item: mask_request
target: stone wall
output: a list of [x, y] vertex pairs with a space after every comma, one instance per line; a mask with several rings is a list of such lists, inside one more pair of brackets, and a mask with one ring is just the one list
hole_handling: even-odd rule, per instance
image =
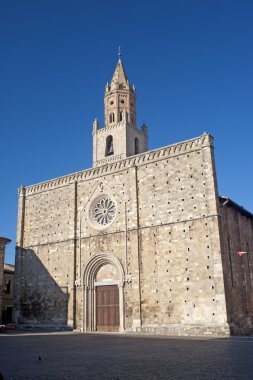
[[[96, 128], [93, 127], [93, 166], [96, 167], [103, 165], [107, 163], [111, 163], [117, 160], [121, 160], [126, 158], [135, 154], [135, 138], [138, 138], [139, 146], [139, 153], [147, 152], [148, 146], [148, 141], [147, 128], [145, 125], [142, 129], [138, 129], [130, 125], [130, 124], [126, 118], [119, 123], [112, 125], [106, 128], [99, 128], [98, 124], [95, 124]], [[113, 139], [113, 145], [114, 155], [109, 156], [105, 156], [106, 144], [106, 138], [111, 135]]]
[[[212, 137], [205, 134], [198, 138], [131, 157], [127, 159], [32, 186], [20, 190], [16, 264], [17, 280], [15, 306], [17, 311], [16, 318], [19, 323], [65, 324], [82, 329], [92, 329], [93, 305], [91, 301], [94, 283], [85, 284], [86, 269], [94, 258], [106, 264], [114, 262], [122, 276], [118, 286], [123, 287], [122, 325], [125, 330], [145, 332], [161, 331], [183, 333], [213, 333], [228, 334], [218, 221], [216, 176], [213, 161]], [[94, 204], [101, 196], [110, 198], [117, 208], [114, 221], [105, 228], [99, 228], [94, 222], [92, 212]], [[85, 310], [88, 302], [90, 311]], [[111, 256], [112, 262], [107, 261]]]
[[132, 156], [136, 154], [135, 149], [135, 138], [139, 139], [138, 140], [138, 152], [136, 153], [142, 153], [147, 151], [148, 149], [148, 139], [147, 128], [144, 124], [140, 129], [135, 128], [129, 125], [127, 129], [126, 128], [127, 153], [127, 157]]
[[[235, 334], [253, 333], [253, 255], [253, 215], [248, 212], [227, 198], [221, 196], [220, 201], [222, 248], [222, 256], [224, 272], [224, 280], [226, 292], [226, 298], [228, 317], [228, 321], [231, 326], [231, 332]], [[245, 252], [242, 256], [238, 255], [240, 251]]]
[[[73, 325], [73, 298], [75, 255], [75, 229], [76, 211], [75, 196], [76, 186], [74, 182], [66, 185], [32, 194], [27, 194], [23, 203], [23, 188], [20, 193], [19, 210], [19, 215], [23, 215], [23, 229], [18, 228], [16, 256], [16, 295], [15, 299], [16, 319], [18, 323], [35, 323], [69, 325]], [[17, 218], [21, 223], [21, 216]]]
[[197, 331], [203, 331], [203, 326], [213, 332], [227, 334], [228, 330], [226, 323], [226, 312], [218, 225], [217, 206], [217, 189], [212, 147], [206, 144], [200, 148], [186, 154], [182, 153], [168, 160], [159, 160], [149, 165], [138, 168], [138, 183], [141, 271], [141, 298], [142, 330], [152, 332], [156, 326], [166, 333], [175, 332], [177, 326], [182, 332], [182, 326], [190, 326]]

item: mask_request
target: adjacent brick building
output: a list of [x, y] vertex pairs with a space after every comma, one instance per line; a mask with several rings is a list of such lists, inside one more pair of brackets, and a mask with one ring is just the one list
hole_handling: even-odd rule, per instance
[[2, 323], [4, 324], [8, 324], [12, 322], [13, 305], [14, 285], [14, 279], [15, 269], [14, 265], [10, 264], [4, 264], [3, 281], [3, 287], [2, 308], [2, 312], [1, 310], [2, 318]]
[[6, 245], [10, 243], [12, 241], [9, 239], [4, 237], [0, 237], [0, 325], [2, 322], [2, 313], [4, 289], [4, 265], [5, 253], [5, 249]]
[[[89, 331], [133, 331], [143, 333], [156, 333], [190, 335], [245, 333], [252, 331], [253, 315], [252, 280], [253, 215], [227, 198], [218, 196], [213, 149], [213, 137], [206, 133], [193, 139], [149, 151], [147, 128], [144, 124], [139, 130], [136, 126], [136, 90], [129, 83], [120, 58], [111, 82], [106, 86], [105, 99], [105, 126], [101, 129], [97, 120], [93, 123], [93, 168], [62, 177], [19, 189], [16, 264], [15, 314], [17, 324], [68, 327]], [[246, 251], [239, 256], [237, 251]]]

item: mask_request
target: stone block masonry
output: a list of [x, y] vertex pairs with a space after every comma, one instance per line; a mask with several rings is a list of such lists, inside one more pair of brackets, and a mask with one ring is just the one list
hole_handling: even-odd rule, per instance
[[[84, 330], [95, 329], [93, 317], [86, 309], [90, 301], [85, 298], [84, 272], [88, 262], [97, 254], [103, 253], [117, 258], [123, 270], [119, 281], [122, 287], [122, 329], [130, 331], [176, 331], [182, 334], [181, 328], [188, 330], [193, 327], [194, 332], [207, 330], [216, 333], [228, 333], [227, 319], [218, 222], [216, 178], [214, 172], [212, 139], [210, 135], [205, 134], [197, 138], [131, 157], [121, 161], [24, 188], [20, 189], [19, 215], [18, 219], [23, 225], [23, 230], [18, 224], [17, 251], [16, 319], [20, 323], [66, 325]], [[98, 228], [93, 219], [92, 204], [102, 194], [113, 200], [116, 206], [116, 215], [112, 223], [106, 228]]]
[[93, 124], [93, 168], [45, 182], [19, 189], [16, 264], [15, 317], [18, 324], [66, 327], [88, 331], [129, 331], [139, 333], [154, 333], [186, 335], [228, 335], [232, 332], [251, 333], [253, 324], [252, 265], [250, 255], [239, 266], [231, 255], [231, 250], [244, 249], [250, 252], [253, 244], [252, 215], [244, 212], [232, 202], [222, 203], [218, 195], [212, 136], [206, 133], [194, 139], [148, 151], [148, 136], [146, 124], [137, 130], [136, 107], [136, 88], [130, 85], [120, 57], [112, 79], [106, 86], [104, 101], [105, 107], [105, 126], [101, 129], [96, 118]]

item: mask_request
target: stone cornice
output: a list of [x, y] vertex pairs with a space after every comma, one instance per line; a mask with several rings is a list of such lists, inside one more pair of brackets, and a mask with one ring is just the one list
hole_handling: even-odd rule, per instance
[[109, 126], [102, 128], [97, 129], [93, 131], [93, 134], [101, 134], [106, 133], [109, 131], [115, 130], [116, 129], [125, 127], [130, 128], [136, 131], [141, 135], [142, 134], [146, 134], [147, 132], [141, 129], [135, 128], [132, 124], [128, 122], [126, 123], [125, 121], [121, 121], [121, 122], [113, 124]]
[[115, 155], [108, 156], [103, 159], [97, 161], [93, 163], [94, 167], [99, 166], [111, 163], [111, 162], [118, 161], [124, 158], [123, 155], [123, 154], [119, 155], [113, 156]]
[[106, 174], [135, 166], [140, 166], [146, 163], [154, 161], [168, 158], [183, 154], [186, 154], [203, 148], [207, 146], [212, 146], [213, 139], [211, 135], [207, 133], [205, 133], [198, 137], [178, 143], [170, 145], [129, 157], [125, 159], [110, 163], [97, 167], [74, 173], [43, 182], [33, 185], [19, 188], [19, 196], [22, 196], [25, 188], [26, 195], [28, 195], [65, 186], [76, 181], [80, 182], [86, 180], [99, 177]]

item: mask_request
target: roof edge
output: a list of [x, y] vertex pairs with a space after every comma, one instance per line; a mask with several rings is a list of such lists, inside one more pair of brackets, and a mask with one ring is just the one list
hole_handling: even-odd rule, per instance
[[213, 137], [209, 133], [205, 132], [203, 134], [197, 137], [176, 143], [143, 152], [137, 155], [130, 156], [126, 158], [122, 159], [96, 167], [72, 173], [27, 186], [21, 186], [18, 190], [19, 195], [24, 195], [28, 191], [29, 193], [48, 188], [50, 189], [54, 185], [65, 184], [76, 180], [80, 178], [89, 178], [95, 174], [99, 176], [104, 172], [110, 171], [110, 170], [122, 167], [130, 166], [134, 164], [138, 164], [150, 161], [158, 157], [169, 158], [177, 154], [188, 153], [196, 149], [200, 149], [208, 145], [213, 146]]
[[222, 206], [229, 206], [234, 208], [240, 212], [244, 215], [249, 217], [249, 218], [253, 219], [253, 214], [242, 206], [239, 205], [231, 199], [229, 197], [225, 196], [219, 196], [220, 201], [222, 204]]

